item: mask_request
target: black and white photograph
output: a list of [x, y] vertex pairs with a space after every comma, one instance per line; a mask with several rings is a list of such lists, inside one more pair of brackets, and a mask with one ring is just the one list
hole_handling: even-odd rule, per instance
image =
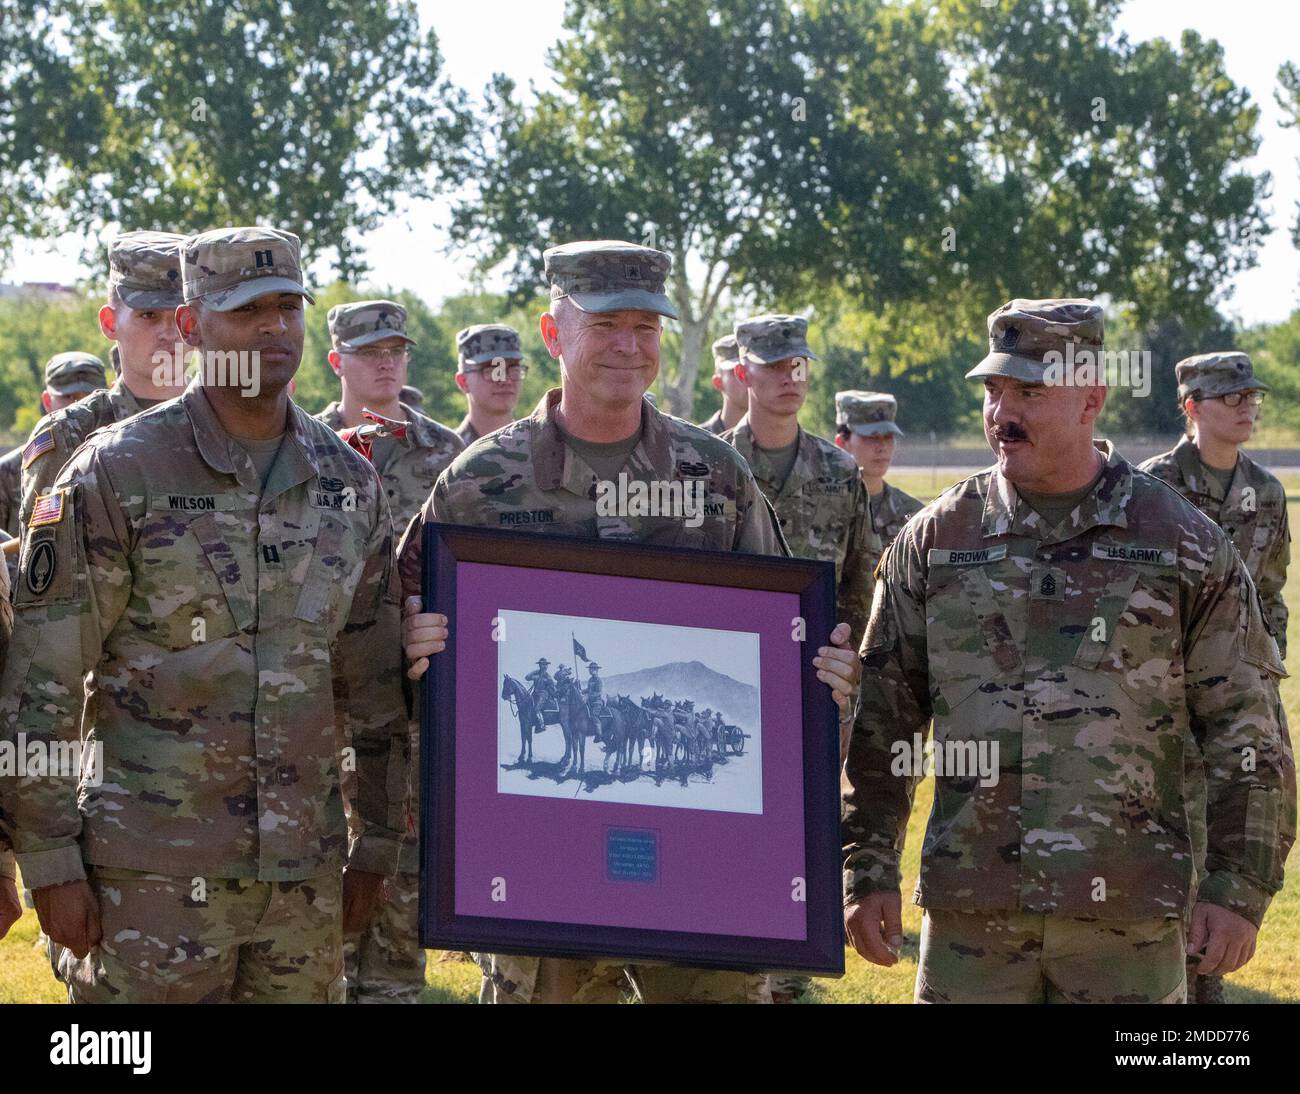
[[499, 792], [746, 813], [762, 813], [762, 731], [759, 677], [759, 635], [754, 633], [507, 610], [499, 611], [498, 676]]

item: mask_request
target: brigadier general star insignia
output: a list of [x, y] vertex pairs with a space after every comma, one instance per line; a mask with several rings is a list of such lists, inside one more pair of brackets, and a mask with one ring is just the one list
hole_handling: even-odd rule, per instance
[[25, 470], [35, 459], [54, 448], [55, 444], [52, 429], [47, 429], [33, 437], [23, 450], [21, 467]]

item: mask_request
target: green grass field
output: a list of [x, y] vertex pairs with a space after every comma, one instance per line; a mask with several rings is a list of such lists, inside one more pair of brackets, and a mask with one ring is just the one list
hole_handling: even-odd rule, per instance
[[[1300, 1002], [1300, 885], [1293, 879], [1275, 899], [1262, 929], [1254, 961], [1228, 979], [1228, 997], [1231, 1002]], [[846, 975], [840, 980], [817, 980], [808, 1002], [910, 1002], [915, 974], [921, 910], [904, 901], [904, 925], [907, 939], [900, 962], [889, 970], [867, 964], [851, 951], [846, 951]], [[63, 1002], [63, 988], [52, 978], [43, 950], [34, 947], [37, 928], [35, 914], [29, 911], [0, 945], [0, 1002]], [[424, 1001], [430, 1003], [472, 1002], [477, 996], [479, 977], [476, 967], [450, 954], [431, 952]], [[929, 778], [918, 789], [904, 859], [904, 894], [909, 896], [918, 872], [919, 849], [933, 789]], [[890, 479], [903, 490], [927, 500], [950, 484], [941, 469], [937, 478], [926, 472]], [[1300, 724], [1300, 680], [1293, 676], [1283, 682], [1282, 693], [1291, 724]], [[1300, 473], [1281, 474], [1291, 500], [1289, 507], [1293, 529], [1300, 525]], [[1300, 614], [1300, 573], [1294, 570], [1287, 597], [1294, 621]]]

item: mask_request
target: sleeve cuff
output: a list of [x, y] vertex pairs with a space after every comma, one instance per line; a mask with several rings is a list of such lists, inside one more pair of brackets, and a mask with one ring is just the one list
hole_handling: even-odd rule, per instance
[[19, 853], [17, 859], [22, 871], [24, 884], [29, 889], [38, 889], [87, 879], [79, 845], [71, 843], [43, 851]]
[[8, 878], [12, 879], [16, 878], [16, 862], [13, 851], [7, 850], [0, 850], [0, 878]]
[[874, 863], [847, 863], [843, 872], [843, 891], [845, 908], [859, 902], [867, 896], [876, 893], [900, 893], [902, 883], [901, 874], [897, 864]]
[[348, 857], [347, 868], [390, 877], [398, 872], [402, 841], [402, 836], [398, 833], [373, 830], [362, 835], [353, 842]]
[[1212, 871], [1200, 886], [1197, 900], [1219, 905], [1249, 920], [1259, 928], [1272, 899], [1272, 894], [1238, 874], [1223, 870]]

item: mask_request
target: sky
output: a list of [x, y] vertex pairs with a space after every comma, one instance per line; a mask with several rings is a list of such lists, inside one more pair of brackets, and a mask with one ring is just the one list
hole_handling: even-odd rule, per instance
[[[1300, 129], [1283, 129], [1274, 96], [1277, 69], [1284, 60], [1300, 60], [1300, 4], [1276, 0], [1131, 0], [1124, 9], [1117, 27], [1135, 41], [1162, 36], [1176, 39], [1185, 26], [1223, 44], [1227, 72], [1236, 84], [1247, 87], [1260, 109], [1260, 151], [1247, 165], [1254, 170], [1266, 169], [1272, 174], [1272, 193], [1264, 207], [1274, 231], [1263, 243], [1257, 267], [1236, 277], [1223, 311], [1247, 324], [1281, 321], [1300, 305], [1300, 252], [1291, 244], [1290, 231], [1300, 198]], [[472, 4], [449, 4], [444, 0], [418, 0], [422, 21], [437, 31], [448, 77], [478, 95], [496, 70], [508, 73], [520, 87], [548, 82], [544, 53], [561, 32], [564, 0], [479, 0]], [[361, 240], [374, 270], [370, 286], [411, 290], [435, 306], [444, 297], [464, 290], [472, 267], [470, 259], [444, 255], [446, 206], [435, 201], [412, 204]], [[52, 243], [16, 246], [14, 263], [0, 274], [0, 280], [71, 282], [90, 273], [78, 261], [81, 239], [69, 236]]]

